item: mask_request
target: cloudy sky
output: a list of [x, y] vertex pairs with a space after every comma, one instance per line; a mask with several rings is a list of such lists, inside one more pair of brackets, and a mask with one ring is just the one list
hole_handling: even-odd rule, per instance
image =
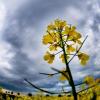
[[74, 59], [70, 66], [74, 79], [74, 80], [78, 81], [83, 78], [87, 75], [97, 76], [100, 77], [100, 53], [99, 55], [100, 47], [100, 38], [99, 40], [100, 34], [100, 0], [19, 0], [0, 0], [0, 85], [8, 89], [19, 91], [34, 91], [34, 88], [33, 88], [26, 83], [23, 79], [26, 78], [32, 82], [42, 87], [55, 89], [62, 84], [57, 79], [57, 75], [52, 78], [46, 78], [46, 76], [40, 75], [39, 72], [43, 72], [50, 73], [54, 72], [49, 68], [51, 67], [60, 68], [63, 66], [59, 60], [58, 58], [52, 65], [46, 64], [48, 63], [43, 60], [43, 56], [47, 49], [47, 47], [42, 44], [42, 37], [46, 30], [46, 26], [54, 20], [58, 18], [61, 19], [65, 20], [69, 23], [77, 26], [77, 28], [82, 34], [84, 38], [87, 34], [89, 36], [84, 45], [82, 49], [87, 53], [90, 55], [90, 60], [87, 66], [85, 67], [80, 66], [78, 61], [75, 61], [78, 59]]

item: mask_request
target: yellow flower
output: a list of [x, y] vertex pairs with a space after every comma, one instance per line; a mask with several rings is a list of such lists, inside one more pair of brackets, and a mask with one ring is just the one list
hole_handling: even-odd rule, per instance
[[52, 64], [50, 63], [53, 63], [55, 56], [54, 54], [49, 54], [51, 53], [47, 52], [46, 53], [44, 56], [44, 61], [45, 59], [48, 63]]
[[67, 45], [67, 53], [74, 52], [75, 50], [75, 48], [71, 45]]
[[59, 78], [60, 81], [63, 81], [68, 80], [62, 73]]
[[73, 36], [75, 32], [76, 27], [74, 26], [70, 27], [69, 26], [69, 31], [68, 35], [71, 36], [72, 35]]
[[48, 31], [52, 31], [56, 29], [55, 25], [51, 24], [49, 25], [48, 25], [47, 29]]
[[58, 34], [54, 32], [48, 32], [47, 30], [47, 34], [43, 36], [43, 39], [42, 40], [43, 44], [47, 45], [48, 44], [57, 44], [58, 43], [60, 39], [58, 38], [60, 38]]
[[96, 81], [96, 83], [100, 83], [100, 78], [97, 78]]
[[65, 26], [64, 31], [63, 29], [62, 34], [67, 35], [68, 35], [68, 34], [70, 30], [69, 26]]
[[[59, 58], [61, 59], [64, 64], [65, 62], [64, 54], [61, 54]], [[70, 58], [67, 54], [66, 57], [68, 60]]]
[[81, 38], [81, 34], [77, 32], [75, 32], [75, 35], [73, 37], [74, 42], [78, 42], [76, 41]]
[[91, 85], [93, 85], [95, 82], [94, 78], [91, 76], [87, 76], [84, 78], [84, 82], [86, 82], [86, 84]]
[[[59, 80], [62, 81], [69, 80], [69, 77], [68, 72], [64, 71], [66, 70], [64, 69], [60, 72], [62, 72], [59, 77]], [[62, 75], [62, 73], [63, 73], [63, 74]]]
[[56, 44], [51, 45], [49, 47], [50, 51], [56, 51], [58, 47], [58, 45]]
[[78, 59], [79, 57], [80, 62], [82, 65], [86, 65], [89, 59], [89, 56], [87, 54], [79, 52], [78, 55]]
[[68, 39], [74, 41], [72, 42], [76, 42], [81, 38], [81, 34], [75, 31], [71, 31], [73, 32], [69, 32], [69, 36]]
[[80, 33], [76, 31], [76, 27], [74, 26], [70, 27], [72, 28], [68, 28], [70, 29], [68, 33], [68, 39], [74, 41], [72, 42], [76, 42], [80, 43], [80, 40], [79, 39], [81, 38], [81, 34]]
[[81, 40], [79, 38], [76, 42], [79, 44], [82, 44]]
[[49, 43], [50, 44], [54, 43], [53, 42], [53, 40], [52, 36], [49, 35], [49, 34], [45, 34], [47, 35], [44, 35], [42, 41], [44, 45], [45, 43], [45, 45]]
[[66, 21], [61, 20], [57, 19], [56, 19], [54, 23], [56, 27], [56, 28], [60, 29], [64, 29], [62, 28], [66, 26]]

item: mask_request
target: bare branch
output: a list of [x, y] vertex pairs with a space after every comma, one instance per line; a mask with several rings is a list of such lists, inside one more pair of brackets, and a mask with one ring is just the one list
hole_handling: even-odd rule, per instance
[[[86, 82], [83, 82], [75, 84], [75, 86], [80, 86], [78, 85], [86, 84]], [[62, 86], [65, 87], [66, 87], [66, 86]], [[68, 86], [70, 85], [66, 85]]]
[[[64, 51], [62, 50], [58, 52], [53, 55], [56, 55], [60, 53]], [[68, 55], [75, 55], [73, 54], [65, 54]], [[79, 56], [77, 55], [76, 55], [74, 56]]]
[[91, 88], [96, 86], [96, 85], [100, 84], [100, 83], [96, 83], [98, 84], [95, 84], [89, 87], [82, 90], [76, 93], [79, 93]]
[[70, 93], [72, 91], [64, 92], [53, 92], [45, 90], [35, 85], [26, 79], [23, 79], [28, 83], [33, 87], [34, 87], [34, 88], [46, 93], [53, 94], [57, 94], [66, 93]]
[[47, 90], [42, 89], [39, 87], [30, 82], [26, 79], [23, 79], [33, 87], [43, 92], [45, 92], [51, 94], [55, 94], [57, 93], [47, 91]]
[[[53, 76], [61, 73], [60, 71], [60, 73], [58, 72], [56, 73], [51, 74], [45, 73], [39, 73], [41, 74], [49, 76]], [[86, 84], [86, 82], [81, 82], [76, 84], [74, 85], [76, 86], [80, 86], [78, 85]], [[58, 70], [57, 68], [56, 71]], [[67, 86], [69, 86], [68, 84]]]
[[60, 73], [58, 73], [49, 74], [47, 73], [39, 73], [41, 74], [51, 76], [58, 74]]
[[80, 50], [86, 40], [88, 36], [87, 35], [79, 48], [70, 60], [69, 59], [68, 65], [70, 63]]
[[[37, 86], [30, 82], [26, 79], [23, 79], [33, 87], [43, 92], [51, 94], [58, 94], [65, 93], [63, 94], [67, 93], [71, 93], [71, 91], [65, 92], [67, 91], [59, 92], [53, 92], [45, 90]], [[77, 92], [78, 95], [79, 93], [89, 89], [96, 86], [96, 85], [100, 84], [100, 83], [98, 83], [96, 84], [82, 90]], [[78, 85], [84, 84], [86, 82], [81, 83], [77, 84]]]
[[55, 55], [56, 55], [62, 52], [63, 50], [60, 51], [54, 54]]
[[86, 82], [80, 82], [82, 83], [75, 84], [75, 86], [80, 86], [78, 85], [86, 84]]
[[53, 70], [64, 75], [68, 80], [70, 80], [69, 77], [63, 72], [68, 72], [66, 71], [61, 71], [57, 69], [53, 68], [50, 68]]

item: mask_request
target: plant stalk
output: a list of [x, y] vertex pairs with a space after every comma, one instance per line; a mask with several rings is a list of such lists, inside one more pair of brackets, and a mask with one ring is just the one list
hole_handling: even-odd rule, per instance
[[61, 40], [62, 48], [64, 55], [65, 62], [66, 66], [66, 70], [70, 78], [69, 82], [72, 88], [72, 93], [74, 97], [74, 100], [77, 100], [77, 95], [74, 83], [73, 79], [69, 66], [66, 56], [65, 46], [63, 40], [61, 32], [60, 33], [60, 38]]

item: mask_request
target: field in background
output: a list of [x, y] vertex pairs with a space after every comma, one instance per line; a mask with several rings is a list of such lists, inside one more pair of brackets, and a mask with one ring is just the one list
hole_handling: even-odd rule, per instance
[[[68, 94], [64, 95], [59, 95], [61, 94], [57, 95], [52, 95], [46, 94], [48, 95], [43, 95], [42, 91], [40, 95], [40, 93], [35, 94], [37, 95], [33, 95], [30, 93], [26, 94], [28, 95], [23, 95], [19, 93], [7, 92], [8, 91], [2, 92], [2, 89], [0, 92], [0, 100], [74, 100], [72, 95], [66, 95]], [[78, 96], [78, 100], [100, 100], [100, 86], [98, 85], [94, 87], [93, 87], [79, 93]]]

